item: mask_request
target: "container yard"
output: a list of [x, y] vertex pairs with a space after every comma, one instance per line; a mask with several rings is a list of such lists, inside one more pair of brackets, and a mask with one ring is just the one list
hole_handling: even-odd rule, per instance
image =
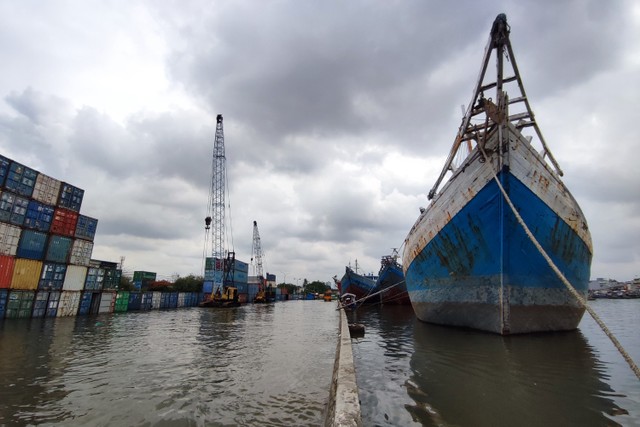
[[[81, 212], [84, 192], [81, 188], [49, 176], [0, 154], [0, 319], [56, 317], [194, 307], [203, 300], [205, 293], [212, 293], [215, 276], [215, 260], [211, 257], [206, 259], [204, 283], [201, 292], [163, 292], [151, 289], [157, 278], [156, 272], [133, 271], [134, 291], [119, 289], [122, 272], [117, 262], [91, 259], [99, 220]], [[259, 291], [260, 284], [255, 277], [249, 276], [249, 264], [234, 258], [232, 270], [234, 282], [237, 287], [240, 303], [252, 302]], [[289, 300], [287, 289], [276, 289], [276, 300]], [[268, 284], [275, 286], [275, 275], [267, 275]]]
[[137, 292], [118, 290], [122, 273], [115, 262], [95, 260], [91, 258], [99, 219], [84, 215], [81, 211], [84, 190], [35, 170], [14, 160], [0, 155], [0, 319], [57, 317], [196, 306], [203, 296], [197, 292], [158, 292], [146, 291], [150, 282], [155, 281], [157, 274], [149, 272], [135, 272], [134, 277]]

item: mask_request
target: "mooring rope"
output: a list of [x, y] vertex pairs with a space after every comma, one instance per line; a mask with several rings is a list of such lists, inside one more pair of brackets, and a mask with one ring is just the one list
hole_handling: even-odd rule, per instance
[[[348, 305], [355, 304], [357, 307], [358, 303], [359, 303], [364, 301], [381, 293], [399, 285], [406, 282], [403, 280], [399, 282], [398, 282], [393, 285], [392, 285], [374, 293], [370, 294], [368, 294], [362, 298], [351, 303], [346, 305]], [[339, 310], [344, 308], [345, 306], [341, 304], [339, 304], [338, 308], [335, 310]]]
[[[539, 243], [526, 224], [518, 212], [504, 189], [497, 176], [496, 172], [492, 170], [493, 177], [497, 184], [501, 192], [516, 218], [519, 223], [523, 228], [525, 232], [530, 239], [555, 273], [569, 291], [580, 303], [588, 312], [622, 355], [627, 362], [639, 380], [640, 378], [640, 370], [631, 357], [613, 334], [605, 324], [588, 304], [584, 297], [580, 295], [557, 267], [546, 252]], [[485, 159], [489, 160], [482, 146], [478, 145]]]

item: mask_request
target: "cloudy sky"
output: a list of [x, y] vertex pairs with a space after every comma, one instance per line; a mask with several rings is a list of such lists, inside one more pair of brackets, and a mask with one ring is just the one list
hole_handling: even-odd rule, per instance
[[125, 256], [125, 270], [156, 271], [160, 277], [201, 273], [216, 115], [223, 113], [229, 190], [229, 245], [241, 260], [250, 261], [254, 219], [258, 222], [266, 270], [291, 283], [312, 280], [330, 281], [356, 260], [364, 271], [378, 271], [380, 257], [402, 244], [446, 158], [461, 119], [461, 106], [470, 100], [492, 22], [498, 13], [507, 13], [515, 54], [529, 98], [548, 145], [565, 172], [564, 180], [587, 216], [594, 244], [592, 276], [628, 280], [640, 275], [640, 137], [635, 127], [640, 117], [640, 5], [633, 1], [376, 1], [173, 1], [167, 0], [105, 1], [0, 1], [0, 153], [86, 191], [81, 213], [99, 219], [93, 258], [116, 261]]

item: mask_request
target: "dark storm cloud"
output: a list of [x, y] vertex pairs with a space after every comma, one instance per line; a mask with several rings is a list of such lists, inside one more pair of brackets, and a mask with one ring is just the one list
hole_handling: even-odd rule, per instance
[[209, 187], [216, 114], [223, 113], [234, 240], [240, 259], [248, 260], [252, 241], [252, 220], [259, 220], [268, 269], [288, 270], [288, 280], [307, 271], [311, 280], [342, 273], [345, 264], [358, 258], [367, 269], [374, 269], [381, 255], [398, 246], [413, 223], [453, 141], [461, 117], [460, 106], [468, 103], [495, 15], [506, 12], [515, 54], [530, 101], [550, 146], [565, 171], [565, 180], [585, 211], [597, 245], [594, 266], [602, 271], [619, 256], [628, 261], [623, 274], [629, 274], [637, 249], [624, 238], [638, 221], [640, 178], [631, 162], [640, 147], [633, 133], [633, 107], [638, 99], [635, 39], [638, 33], [631, 1], [498, 2], [384, 1], [263, 2], [259, 1], [174, 2], [161, 0], [115, 10], [105, 3], [83, 8], [54, 4], [43, 10], [27, 3], [4, 7], [0, 21], [0, 59], [4, 66], [0, 110], [0, 146], [3, 151], [55, 177], [77, 184], [86, 190], [86, 213], [100, 218], [98, 242], [111, 254], [134, 253], [128, 259], [144, 270], [169, 268], [157, 260], [165, 255], [187, 272], [201, 251], [202, 225]]
[[[434, 68], [453, 55], [468, 42], [462, 37], [458, 28], [485, 28], [485, 22], [468, 19], [470, 15], [440, 13], [440, 17], [433, 17], [438, 11], [424, 3], [252, 3], [253, 8], [245, 11], [242, 7], [217, 9], [203, 19], [200, 28], [191, 27], [183, 31], [185, 49], [174, 51], [169, 67], [174, 77], [180, 80], [197, 96], [203, 97], [212, 105], [225, 110], [226, 116], [240, 121], [259, 136], [265, 149], [288, 144], [286, 137], [293, 135], [312, 135], [319, 138], [372, 132], [387, 133], [392, 122], [404, 124], [402, 134], [410, 135], [421, 121], [410, 122], [408, 117], [416, 118], [421, 114], [411, 110], [422, 110], [431, 101], [419, 96], [425, 92], [416, 85]], [[408, 85], [420, 90], [412, 102], [416, 109], [407, 108], [405, 97], [397, 97], [396, 92], [405, 92]], [[371, 115], [364, 106], [358, 104], [358, 99], [368, 99], [381, 114]]]
[[[396, 149], [424, 152], [435, 145], [444, 151], [456, 132], [452, 127], [449, 137], [437, 128], [440, 123], [448, 122], [461, 104], [466, 104], [475, 80], [491, 23], [497, 13], [506, 12], [511, 23], [516, 55], [525, 70], [526, 83], [535, 95], [534, 102], [587, 80], [621, 58], [622, 46], [615, 41], [621, 34], [614, 22], [624, 29], [629, 18], [622, 3], [605, 4], [601, 2], [564, 2], [552, 5], [533, 2], [479, 5], [474, 2], [450, 4], [427, 2], [330, 2], [317, 3], [295, 2], [272, 3], [236, 2], [204, 11], [198, 25], [180, 28], [183, 42], [173, 52], [168, 68], [178, 81], [250, 132], [251, 138], [237, 140], [246, 161], [259, 163], [268, 156], [279, 167], [291, 167], [296, 157], [272, 153], [278, 148], [280, 153], [292, 153], [299, 149], [293, 142], [296, 136], [312, 136], [318, 140], [351, 135], [368, 135], [382, 139]], [[467, 70], [455, 70], [454, 81], [427, 84], [428, 79], [441, 67], [462, 54], [470, 46], [478, 47]], [[314, 147], [320, 161], [327, 146]], [[329, 151], [324, 162], [330, 162], [333, 152]], [[425, 138], [439, 136], [425, 143]]]

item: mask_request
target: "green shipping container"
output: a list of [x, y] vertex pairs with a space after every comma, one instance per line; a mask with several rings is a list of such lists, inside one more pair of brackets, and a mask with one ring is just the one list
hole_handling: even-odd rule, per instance
[[125, 312], [129, 309], [128, 308], [130, 293], [129, 291], [121, 291], [117, 293], [114, 310], [114, 312]]
[[32, 313], [33, 304], [35, 296], [35, 291], [25, 290], [12, 290], [9, 295], [6, 312], [6, 318], [30, 318]]
[[118, 269], [105, 268], [104, 270], [103, 289], [118, 289], [120, 282], [122, 271]]

